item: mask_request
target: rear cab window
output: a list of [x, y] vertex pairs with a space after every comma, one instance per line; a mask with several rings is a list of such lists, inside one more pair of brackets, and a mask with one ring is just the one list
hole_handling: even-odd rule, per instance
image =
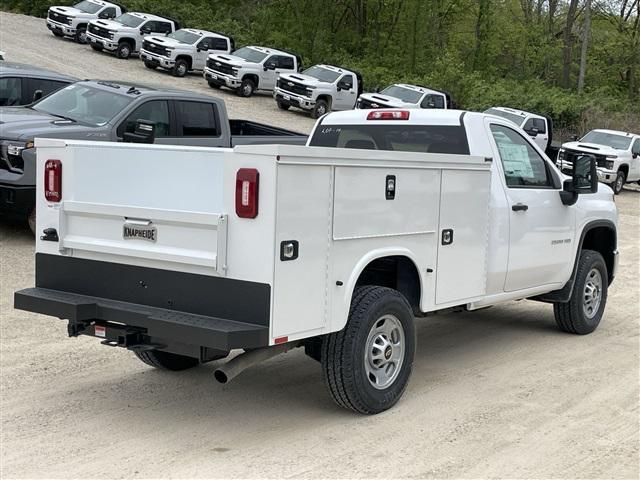
[[397, 151], [412, 152], [458, 154], [469, 155], [469, 148], [465, 126], [419, 125], [407, 125], [403, 126], [386, 124], [380, 125], [349, 125], [319, 125], [314, 132], [309, 144], [311, 146]]
[[219, 126], [218, 117], [214, 104], [210, 103], [191, 101], [176, 101], [176, 111], [178, 118], [178, 135], [185, 137], [218, 137], [221, 133]]
[[0, 79], [0, 106], [11, 106], [20, 105], [22, 102], [22, 79], [15, 77], [4, 77]]

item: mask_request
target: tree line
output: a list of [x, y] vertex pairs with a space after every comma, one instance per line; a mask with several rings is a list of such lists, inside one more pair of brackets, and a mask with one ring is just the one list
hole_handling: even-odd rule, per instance
[[[358, 69], [365, 77], [365, 90], [373, 90], [397, 82], [416, 83], [450, 91], [459, 105], [465, 109], [480, 110], [496, 105], [522, 108], [550, 115], [562, 133], [581, 133], [589, 128], [604, 127], [640, 131], [640, 0], [216, 0], [121, 0], [129, 9], [167, 15], [179, 19], [183, 25], [222, 31], [235, 37], [237, 45], [256, 44], [276, 46], [300, 53], [307, 67], [320, 61]], [[44, 16], [49, 5], [66, 2], [38, 0], [3, 0], [4, 8]]]

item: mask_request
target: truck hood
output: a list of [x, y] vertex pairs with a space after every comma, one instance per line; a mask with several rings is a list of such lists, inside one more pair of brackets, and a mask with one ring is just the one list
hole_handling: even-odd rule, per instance
[[94, 14], [87, 13], [73, 7], [59, 6], [50, 7], [50, 10], [58, 13], [78, 18], [95, 18]]
[[609, 155], [613, 156], [614, 155], [618, 156], [625, 151], [621, 150], [618, 150], [608, 146], [597, 144], [585, 142], [575, 141], [577, 142], [570, 142], [562, 144], [561, 148], [574, 150], [586, 153], [590, 153], [596, 155]]
[[320, 84], [324, 84], [331, 85], [327, 82], [323, 82], [314, 77], [302, 74], [297, 73], [293, 74], [281, 74], [279, 78], [285, 81], [288, 80], [294, 81], [294, 82], [307, 85], [316, 86]]
[[177, 40], [164, 36], [152, 35], [148, 35], [143, 38], [146, 40], [165, 47], [184, 48], [190, 46], [189, 44], [183, 43]]
[[409, 105], [411, 105], [404, 102], [397, 98], [376, 93], [365, 93], [360, 96], [360, 98], [365, 99], [370, 102], [380, 105], [382, 107], [403, 107]]
[[[85, 132], [94, 130], [95, 128], [73, 122], [28, 108], [24, 107], [4, 107], [0, 109], [0, 138], [2, 139], [27, 141], [36, 137], [56, 137], [85, 138]], [[79, 132], [83, 134], [78, 136]]]
[[135, 30], [122, 24], [112, 20], [94, 20], [90, 22], [90, 23], [109, 30], [117, 30], [121, 31], [128, 30]]
[[209, 56], [211, 59], [216, 60], [239, 67], [248, 66], [254, 66], [259, 64], [248, 62], [243, 58], [229, 54], [217, 54]]

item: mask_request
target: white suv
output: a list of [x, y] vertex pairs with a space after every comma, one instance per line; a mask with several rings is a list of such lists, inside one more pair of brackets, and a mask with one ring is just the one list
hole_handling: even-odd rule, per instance
[[87, 39], [92, 48], [97, 51], [107, 50], [115, 53], [118, 58], [125, 59], [140, 51], [144, 37], [153, 34], [164, 35], [174, 32], [178, 27], [174, 20], [150, 14], [131, 12], [120, 15], [113, 20], [94, 20], [89, 23], [87, 31]]
[[279, 108], [284, 110], [295, 107], [309, 112], [313, 118], [318, 118], [330, 111], [349, 110], [353, 109], [357, 98], [362, 93], [363, 81], [360, 73], [329, 65], [315, 65], [301, 73], [281, 74], [274, 91], [274, 97]]
[[113, 2], [107, 2], [100, 0], [84, 0], [75, 4], [71, 7], [65, 6], [53, 6], [49, 8], [47, 18], [47, 28], [56, 36], [62, 37], [65, 36], [74, 38], [76, 42], [83, 44], [87, 43], [87, 37], [86, 30], [90, 21], [98, 19], [112, 19], [126, 12], [125, 8]]
[[181, 29], [165, 36], [149, 36], [144, 39], [142, 48], [139, 55], [147, 68], [152, 69], [159, 67], [169, 70], [174, 76], [183, 77], [190, 71], [200, 71], [204, 70], [209, 54], [216, 53], [230, 53], [234, 47], [234, 41], [231, 37], [215, 32], [193, 29]]
[[302, 61], [298, 55], [281, 50], [256, 46], [248, 46], [239, 49], [228, 55], [209, 55], [204, 73], [204, 77], [212, 88], [219, 88], [223, 86], [233, 89], [241, 96], [249, 97], [256, 91], [273, 92], [280, 74], [298, 72]]
[[356, 106], [357, 109], [401, 108], [420, 108], [424, 109], [428, 108], [445, 109], [453, 108], [451, 97], [449, 93], [428, 88], [422, 86], [406, 84], [394, 84], [387, 87], [379, 93], [365, 93], [359, 96]]
[[640, 181], [640, 134], [609, 130], [600, 129], [590, 131], [580, 140], [563, 144], [558, 153], [557, 165], [566, 173], [570, 173], [573, 169], [575, 158], [581, 155], [588, 154], [595, 156], [599, 181], [610, 185], [616, 194], [620, 193], [625, 183]]

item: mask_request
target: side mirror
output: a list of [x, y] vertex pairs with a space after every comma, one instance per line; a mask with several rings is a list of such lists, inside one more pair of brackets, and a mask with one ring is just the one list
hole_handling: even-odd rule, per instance
[[264, 69], [265, 71], [270, 70], [275, 70], [276, 68], [276, 67], [275, 63], [270, 62], [270, 63], [265, 64]]
[[640, 156], [640, 152], [632, 152], [632, 158], [635, 159], [639, 157]]
[[566, 205], [572, 205], [576, 203], [578, 195], [582, 194], [595, 193], [598, 191], [598, 180], [596, 164], [596, 160], [593, 155], [587, 154], [576, 158], [573, 163], [573, 167], [572, 178], [567, 180], [563, 184], [563, 189], [560, 193], [562, 203]]
[[534, 137], [538, 135], [539, 131], [537, 128], [533, 127], [529, 128], [524, 131], [530, 136]]
[[571, 141], [575, 141], [574, 142], [579, 140], [579, 139], [578, 135], [575, 135], [575, 134], [571, 136]]
[[134, 133], [129, 132], [125, 132], [123, 136], [123, 141], [129, 143], [139, 143], [150, 144], [154, 143], [155, 137], [155, 133], [156, 123], [151, 121], [142, 119], [138, 119], [136, 122]]
[[43, 96], [43, 90], [35, 90], [33, 96], [33, 102], [34, 102], [42, 98]]
[[350, 84], [344, 82], [340, 82], [337, 84], [337, 88], [340, 92], [340, 90], [349, 90], [352, 88]]

